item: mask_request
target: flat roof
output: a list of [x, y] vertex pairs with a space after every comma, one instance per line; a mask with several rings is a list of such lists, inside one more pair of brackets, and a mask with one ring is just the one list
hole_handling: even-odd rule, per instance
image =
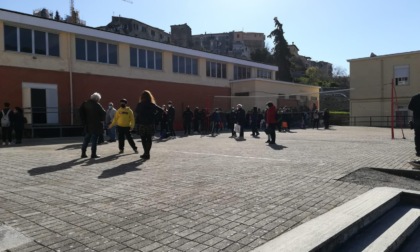
[[420, 53], [420, 49], [419, 51], [414, 51], [399, 53], [392, 54], [378, 55], [370, 57], [357, 58], [353, 59], [349, 59], [347, 60], [348, 62], [355, 61], [367, 60], [377, 58], [385, 58], [389, 57], [404, 56], [414, 54], [418, 54]]
[[231, 57], [187, 48], [177, 46], [160, 42], [153, 41], [112, 32], [106, 31], [91, 27], [68, 23], [60, 21], [35, 16], [28, 14], [2, 9], [0, 7], [0, 20], [13, 23], [44, 28], [72, 33], [79, 35], [85, 36], [123, 43], [155, 49], [164, 51], [168, 51], [181, 54], [218, 61], [235, 64], [249, 66], [274, 71], [278, 71], [278, 67], [261, 63]]

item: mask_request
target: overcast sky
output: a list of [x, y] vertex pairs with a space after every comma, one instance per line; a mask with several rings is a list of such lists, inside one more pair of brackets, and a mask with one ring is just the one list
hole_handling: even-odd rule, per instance
[[[191, 0], [74, 0], [75, 9], [79, 10], [80, 18], [86, 21], [87, 26], [95, 27], [108, 24], [111, 20], [113, 15], [132, 18], [168, 32], [171, 25], [188, 23], [192, 30], [192, 34], [217, 33], [234, 31], [255, 32], [261, 32], [267, 35], [275, 28], [273, 18], [277, 17], [283, 25], [284, 35], [290, 45], [293, 41], [299, 49], [299, 54], [310, 57], [316, 61], [326, 61], [332, 63], [334, 67], [340, 67], [349, 70], [348, 59], [368, 57], [372, 52], [378, 55], [390, 54], [420, 50], [420, 30], [418, 26], [420, 22], [420, 1], [416, 0], [267, 0], [252, 1], [248, 0], [215, 0], [211, 1]], [[45, 8], [52, 11], [58, 11], [62, 17], [70, 13], [70, 0], [0, 0], [0, 8], [30, 14], [36, 9]], [[272, 49], [272, 40], [266, 37], [266, 44]]]

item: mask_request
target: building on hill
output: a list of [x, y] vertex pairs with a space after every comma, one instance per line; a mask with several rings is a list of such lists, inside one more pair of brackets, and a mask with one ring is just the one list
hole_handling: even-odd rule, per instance
[[292, 41], [292, 44], [288, 46], [292, 57], [291, 61], [294, 63], [294, 69], [292, 69], [292, 73], [291, 73], [293, 78], [296, 79], [305, 75], [305, 73], [306, 69], [310, 67], [314, 67], [318, 68], [325, 77], [332, 77], [332, 74], [333, 68], [332, 64], [324, 61], [314, 61], [309, 57], [300, 55], [298, 47]]
[[178, 46], [189, 48], [193, 48], [193, 44], [191, 28], [186, 24], [183, 24], [179, 25], [172, 25], [171, 28], [171, 43]]
[[258, 49], [263, 49], [265, 45], [265, 35], [262, 33], [232, 32], [216, 33], [208, 33], [197, 35], [192, 35], [192, 30], [186, 23], [181, 25], [175, 25], [171, 26], [171, 43], [175, 45], [204, 51], [238, 58], [247, 59], [249, 60], [251, 53]]
[[98, 29], [111, 32], [117, 33], [149, 40], [166, 43], [170, 43], [170, 34], [169, 34], [162, 30], [131, 18], [126, 18], [119, 16], [113, 16], [111, 22], [105, 26], [98, 27]]

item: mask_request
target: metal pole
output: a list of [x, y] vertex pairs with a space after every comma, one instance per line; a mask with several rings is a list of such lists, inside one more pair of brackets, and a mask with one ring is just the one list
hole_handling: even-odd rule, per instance
[[394, 139], [394, 79], [392, 79], [391, 86], [391, 129], [392, 139]]

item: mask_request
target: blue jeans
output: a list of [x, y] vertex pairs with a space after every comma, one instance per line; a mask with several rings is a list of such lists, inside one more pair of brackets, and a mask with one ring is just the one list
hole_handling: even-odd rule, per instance
[[113, 127], [109, 129], [107, 129], [107, 134], [109, 138], [108, 141], [116, 141], [116, 126]]
[[98, 138], [98, 134], [90, 133], [85, 133], [85, 134], [82, 146], [82, 153], [86, 153], [87, 148], [90, 141], [92, 143], [91, 147], [91, 151], [92, 155], [94, 155], [96, 154]]

